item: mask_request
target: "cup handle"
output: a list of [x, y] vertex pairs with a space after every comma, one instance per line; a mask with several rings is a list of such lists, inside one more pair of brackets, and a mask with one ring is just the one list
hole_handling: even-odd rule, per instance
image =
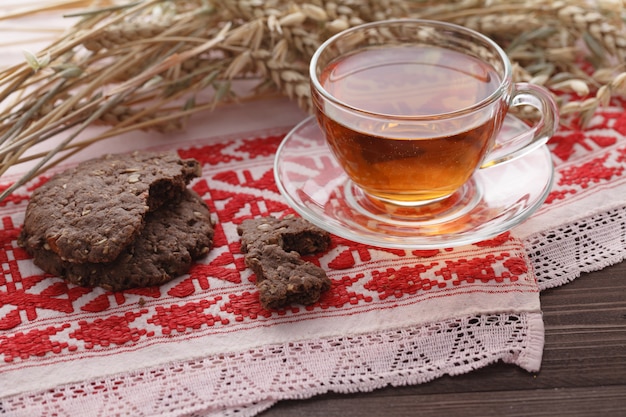
[[558, 107], [548, 91], [544, 88], [536, 85], [525, 83], [516, 83], [514, 89], [510, 102], [510, 107], [525, 105], [531, 106], [537, 109], [541, 114], [541, 118], [533, 127], [526, 131], [500, 142], [496, 142], [495, 146], [487, 156], [489, 159], [480, 166], [480, 168], [488, 168], [495, 165], [506, 162], [524, 155], [534, 150], [543, 145], [555, 134], [559, 121], [559, 114]]

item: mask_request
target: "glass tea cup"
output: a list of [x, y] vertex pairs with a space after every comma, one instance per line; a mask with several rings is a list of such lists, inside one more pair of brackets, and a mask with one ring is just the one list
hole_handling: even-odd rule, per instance
[[[439, 205], [463, 187], [477, 170], [503, 163], [526, 154], [546, 143], [558, 125], [558, 109], [549, 92], [538, 86], [522, 83], [513, 83], [511, 63], [503, 50], [492, 40], [473, 30], [443, 22], [411, 19], [374, 22], [352, 28], [333, 36], [320, 46], [310, 63], [312, 97], [316, 116], [329, 148], [351, 181], [373, 201], [392, 207], [424, 207], [430, 204]], [[504, 140], [498, 138], [502, 124], [510, 109], [517, 106], [531, 106], [539, 112], [541, 118], [527, 131]]]

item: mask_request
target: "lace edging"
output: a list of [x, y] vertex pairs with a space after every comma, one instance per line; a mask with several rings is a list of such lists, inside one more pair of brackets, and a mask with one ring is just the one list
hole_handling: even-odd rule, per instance
[[503, 313], [457, 318], [413, 328], [405, 328], [375, 333], [270, 345], [247, 351], [213, 356], [207, 358], [173, 363], [167, 365], [81, 383], [64, 385], [44, 392], [24, 394], [6, 398], [0, 402], [0, 409], [14, 416], [41, 415], [72, 416], [79, 415], [104, 416], [112, 415], [153, 416], [187, 416], [238, 415], [251, 416], [279, 400], [306, 398], [331, 391], [343, 393], [374, 390], [388, 385], [397, 386], [423, 383], [445, 375], [459, 375], [495, 362], [499, 360], [517, 365], [531, 372], [539, 370], [543, 348], [543, 327], [541, 313]]
[[540, 291], [560, 286], [572, 281], [585, 272], [596, 271], [626, 259], [626, 206], [621, 206], [605, 212], [597, 214], [562, 225], [554, 229], [537, 233], [524, 239], [524, 245], [527, 249], [527, 254], [532, 263]]

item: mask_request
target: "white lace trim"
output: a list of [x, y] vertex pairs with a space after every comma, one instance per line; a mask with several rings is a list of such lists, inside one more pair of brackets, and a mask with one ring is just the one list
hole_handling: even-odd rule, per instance
[[539, 369], [543, 347], [543, 324], [540, 313], [508, 314], [504, 313], [460, 318], [414, 328], [393, 330], [369, 334], [278, 344], [242, 352], [212, 356], [208, 358], [174, 363], [141, 371], [62, 386], [44, 392], [18, 395], [6, 398], [0, 403], [0, 413], [15, 416], [48, 416], [69, 417], [84, 415], [103, 417], [112, 415], [121, 416], [253, 416], [279, 400], [305, 398], [330, 391], [339, 392], [370, 391], [388, 385], [396, 386], [423, 383], [445, 375], [462, 374], [500, 360], [518, 365], [532, 372]]
[[557, 287], [572, 281], [583, 273], [595, 271], [617, 263], [626, 259], [626, 206], [614, 209], [563, 225], [555, 229], [534, 234], [526, 238], [524, 243], [529, 257], [534, 268], [540, 290]]

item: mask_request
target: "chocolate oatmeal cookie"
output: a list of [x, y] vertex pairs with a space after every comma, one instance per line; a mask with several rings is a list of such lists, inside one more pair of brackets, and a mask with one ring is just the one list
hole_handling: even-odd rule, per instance
[[123, 248], [116, 259], [109, 263], [93, 262], [76, 263], [65, 260], [55, 252], [47, 250], [40, 246], [30, 248], [29, 252], [33, 255], [35, 264], [47, 272], [60, 276], [73, 283], [84, 286], [100, 286], [106, 289], [116, 291], [136, 287], [159, 285], [187, 272], [193, 261], [206, 255], [212, 246], [214, 232], [209, 210], [203, 200], [193, 191], [185, 190], [177, 200], [145, 215], [145, 226], [137, 238], [129, 245]]
[[255, 273], [260, 296], [260, 301], [265, 309], [278, 309], [292, 303], [308, 305], [317, 301], [322, 293], [331, 288], [331, 282], [324, 270], [310, 262], [304, 261], [296, 251], [287, 252], [276, 244], [253, 248], [247, 255], [245, 259], [247, 266]]
[[308, 305], [317, 301], [322, 293], [330, 289], [331, 282], [323, 269], [302, 259], [300, 255], [307, 255], [326, 250], [330, 247], [330, 234], [301, 218], [290, 216], [280, 219], [271, 216], [246, 220], [236, 229], [241, 237], [241, 249], [245, 256], [246, 265], [256, 274], [256, 284], [259, 290], [261, 303], [265, 309], [278, 309], [293, 303]]
[[177, 200], [191, 179], [200, 175], [200, 164], [194, 160], [181, 160], [176, 153], [146, 153], [137, 152], [130, 154], [110, 155], [87, 161], [54, 176], [34, 192], [26, 211], [24, 225], [19, 241], [26, 249], [40, 254], [48, 251], [58, 256], [61, 260], [76, 263], [104, 263], [116, 260], [124, 249], [133, 242], [142, 230], [146, 214], [157, 209], [165, 203]]
[[304, 219], [294, 216], [287, 216], [281, 219], [271, 216], [245, 220], [242, 224], [238, 226], [238, 234], [242, 236], [241, 245], [242, 252], [247, 253], [251, 248], [274, 244], [279, 246], [288, 252], [295, 251], [302, 255], [306, 255], [324, 251], [330, 247], [330, 236], [328, 232], [317, 227]]

